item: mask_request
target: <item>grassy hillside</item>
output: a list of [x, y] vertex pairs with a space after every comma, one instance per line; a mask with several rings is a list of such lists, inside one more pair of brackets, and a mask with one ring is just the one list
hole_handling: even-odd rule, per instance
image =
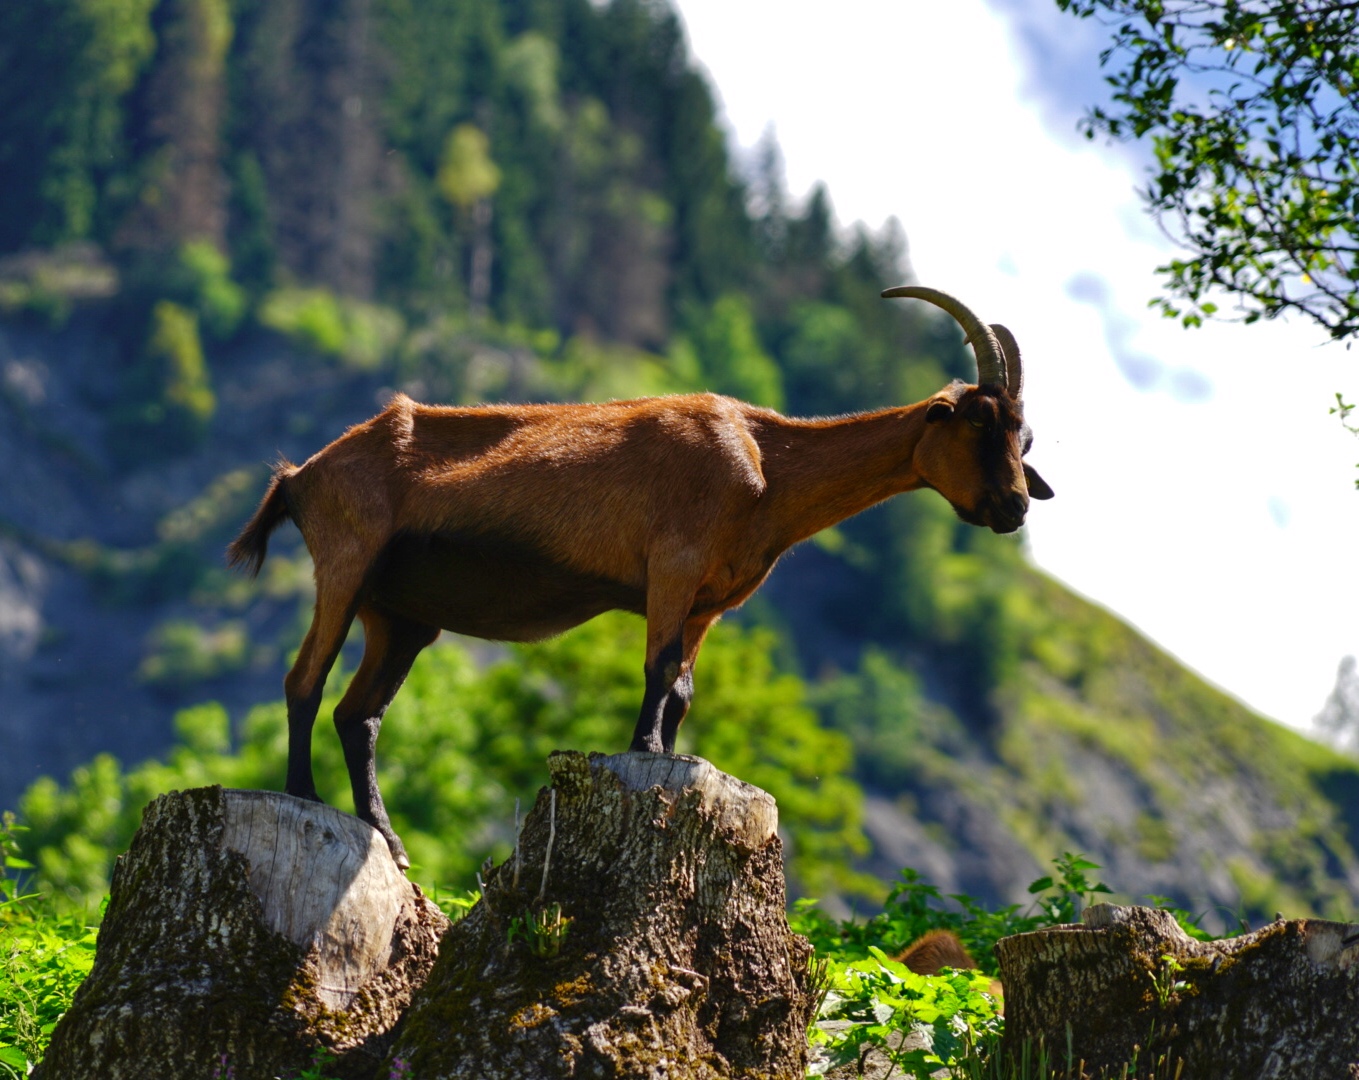
[[[1019, 666], [996, 692], [996, 716], [986, 732], [972, 732], [945, 711], [925, 701], [912, 739], [901, 739], [902, 727], [863, 722], [874, 710], [863, 698], [864, 683], [883, 695], [900, 676], [881, 658], [868, 658], [858, 687], [831, 688], [833, 722], [852, 736], [869, 790], [868, 830], [878, 849], [875, 868], [880, 874], [899, 861], [922, 868], [947, 890], [1022, 900], [1022, 884], [1038, 873], [1053, 851], [1082, 851], [1103, 866], [1103, 878], [1130, 900], [1162, 895], [1206, 917], [1206, 925], [1231, 929], [1242, 918], [1256, 923], [1278, 911], [1306, 910], [1348, 919], [1359, 891], [1353, 838], [1355, 762], [1256, 715], [1209, 685], [1114, 617], [1034, 571], [1025, 575], [1027, 639]], [[909, 844], [893, 845], [893, 834], [910, 836]]]

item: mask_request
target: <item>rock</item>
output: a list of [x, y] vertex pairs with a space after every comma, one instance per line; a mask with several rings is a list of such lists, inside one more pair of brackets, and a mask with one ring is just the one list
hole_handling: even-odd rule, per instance
[[386, 1054], [403, 1011], [432, 968], [447, 919], [395, 866], [380, 834], [358, 819], [326, 806], [279, 794], [212, 787], [163, 795], [149, 805], [129, 851], [118, 860], [93, 968], [53, 1035], [46, 1056], [33, 1075], [40, 1080], [178, 1080], [232, 1075], [237, 1080], [295, 1078], [321, 1051], [334, 1056], [324, 1075], [349, 1080], [369, 1080]]

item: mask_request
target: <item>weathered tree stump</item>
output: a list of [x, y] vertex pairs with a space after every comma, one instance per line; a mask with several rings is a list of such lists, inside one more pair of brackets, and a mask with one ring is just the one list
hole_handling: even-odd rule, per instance
[[1065, 1063], [1070, 1030], [1071, 1056], [1093, 1077], [1106, 1070], [1118, 1077], [1123, 1064], [1136, 1061], [1127, 1078], [1182, 1076], [1184, 1080], [1352, 1080], [1359, 1070], [1359, 926], [1313, 919], [1276, 922], [1239, 938], [1198, 943], [1183, 932], [1169, 913], [1147, 908], [1097, 905], [1084, 912], [1084, 923], [1013, 936], [996, 943], [1006, 1003], [1005, 1051], [1015, 1056], [1043, 1041], [1051, 1056]]
[[694, 757], [630, 753], [611, 756], [556, 753], [549, 760], [552, 788], [542, 791], [521, 832], [517, 855], [485, 874], [483, 899], [445, 935], [435, 969], [408, 1014], [391, 1059], [404, 1058], [418, 1080], [549, 1080], [553, 1078], [801, 1078], [806, 1060], [806, 1028], [814, 1005], [807, 992], [809, 945], [788, 929], [776, 806], [770, 796]]
[[335, 1056], [325, 1075], [355, 1080], [373, 1078], [394, 1037], [394, 1025], [433, 965], [448, 919], [397, 870], [383, 837], [358, 819], [322, 805], [278, 794], [211, 787], [164, 795], [149, 805], [129, 851], [118, 860], [92, 971], [57, 1028], [35, 1077], [51, 1080], [179, 1080], [231, 1075], [237, 1080], [297, 1077], [321, 1047]]

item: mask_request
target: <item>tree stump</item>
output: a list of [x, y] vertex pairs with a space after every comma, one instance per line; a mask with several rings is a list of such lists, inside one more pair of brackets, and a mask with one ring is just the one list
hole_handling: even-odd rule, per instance
[[1136, 1062], [1127, 1077], [1229, 1080], [1353, 1080], [1359, 1068], [1359, 925], [1311, 919], [1276, 922], [1239, 938], [1199, 943], [1186, 935], [1167, 911], [1103, 904], [1086, 910], [1083, 925], [1071, 925], [1013, 936], [996, 943], [1006, 1004], [1005, 1051], [1018, 1056], [1044, 1042], [1050, 1057], [1066, 1064], [1069, 1028], [1072, 1061], [1084, 1061], [1087, 1076], [1099, 1076], [1103, 1069], [1118, 1077], [1124, 1063]]
[[508, 1080], [609, 1077], [615, 1080], [803, 1077], [807, 1052], [806, 1030], [814, 1005], [807, 991], [810, 945], [788, 929], [776, 806], [772, 797], [694, 757], [641, 753], [608, 756], [557, 752], [548, 760], [552, 787], [541, 792], [523, 827], [515, 856], [485, 874], [483, 899], [445, 935], [437, 965], [410, 1010], [390, 1060], [404, 1059], [418, 1080]]
[[448, 920], [396, 867], [381, 834], [349, 814], [286, 795], [211, 787], [164, 795], [150, 804], [129, 850], [117, 863], [92, 971], [58, 1026], [35, 1077], [53, 1080], [177, 1080], [234, 1076], [235, 1080], [295, 1078], [322, 1049], [335, 1057], [324, 1074], [348, 1080], [372, 1079], [394, 1036], [393, 1027], [432, 967]]

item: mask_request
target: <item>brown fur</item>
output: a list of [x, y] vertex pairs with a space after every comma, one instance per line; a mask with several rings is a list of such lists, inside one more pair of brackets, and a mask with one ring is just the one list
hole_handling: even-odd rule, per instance
[[978, 966], [955, 933], [942, 929], [929, 930], [912, 943], [895, 958], [916, 974], [937, 975], [944, 967], [962, 970], [976, 970]]
[[691, 697], [693, 663], [710, 624], [757, 589], [786, 548], [896, 493], [930, 486], [945, 496], [965, 520], [1007, 533], [1023, 523], [1031, 480], [1021, 459], [1026, 431], [1018, 405], [1002, 391], [956, 383], [915, 405], [835, 419], [798, 420], [711, 393], [608, 403], [457, 408], [424, 406], [398, 394], [380, 415], [354, 427], [299, 467], [280, 464], [261, 506], [228, 551], [230, 563], [260, 570], [270, 532], [287, 516], [298, 525], [315, 564], [317, 595], [313, 622], [285, 684], [290, 726], [288, 792], [316, 799], [310, 766], [310, 734], [322, 686], [354, 617], [365, 626], [365, 657], [336, 713], [360, 815], [384, 832], [400, 863], [405, 857], [386, 817], [373, 773], [372, 751], [380, 718], [420, 649], [445, 629], [501, 640], [527, 641], [552, 636], [613, 607], [635, 611], [647, 617], [646, 690], [632, 749], [669, 752]]
[[[929, 930], [894, 957], [917, 975], [936, 975], [946, 968], [961, 970], [978, 970], [979, 966], [973, 959], [955, 933], [942, 929]], [[993, 979], [988, 991], [995, 998], [1003, 998], [1003, 988], [1000, 981]]]

